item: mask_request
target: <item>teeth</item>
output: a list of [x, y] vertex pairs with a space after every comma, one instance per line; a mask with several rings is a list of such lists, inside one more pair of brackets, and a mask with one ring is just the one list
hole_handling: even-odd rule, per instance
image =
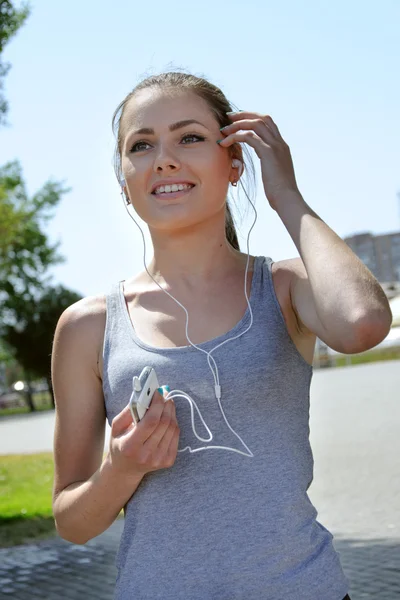
[[188, 184], [172, 184], [174, 185], [169, 185], [161, 186], [157, 187], [153, 193], [158, 194], [163, 192], [167, 193], [185, 190], [186, 189], [190, 189], [192, 186]]

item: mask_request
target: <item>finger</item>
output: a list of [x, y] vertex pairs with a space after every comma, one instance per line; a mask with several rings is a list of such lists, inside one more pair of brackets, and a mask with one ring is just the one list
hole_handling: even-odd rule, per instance
[[237, 121], [221, 129], [221, 132], [226, 135], [234, 133], [240, 130], [253, 130], [258, 134], [260, 138], [265, 140], [268, 144], [272, 145], [277, 142], [274, 134], [272, 130], [264, 120], [260, 118], [256, 119], [250, 119]]
[[172, 398], [167, 402], [171, 402], [172, 408], [172, 417], [175, 422], [177, 422], [176, 411], [176, 406], [174, 400]]
[[144, 443], [144, 441], [150, 437], [159, 424], [159, 420], [163, 410], [164, 404], [164, 400], [157, 390], [153, 395], [148, 408], [145, 413], [132, 430], [132, 435], [134, 436], [138, 443]]
[[257, 113], [249, 111], [233, 111], [231, 112], [227, 112], [226, 114], [229, 118], [230, 120], [234, 121], [239, 120], [242, 118], [252, 118], [260, 116], [259, 113]]
[[271, 130], [276, 138], [280, 141], [284, 141], [276, 124], [273, 120], [271, 116], [255, 112], [245, 111], [241, 111], [237, 112], [227, 113], [227, 115], [232, 122], [236, 122], [245, 119], [262, 119]]
[[171, 423], [176, 424], [173, 421], [173, 403], [169, 401], [164, 404], [164, 408], [160, 417], [158, 425], [152, 433], [152, 435], [147, 438], [143, 444], [145, 448], [152, 452], [156, 450], [169, 427], [170, 427]]
[[175, 461], [178, 449], [180, 436], [180, 430], [175, 428], [174, 431], [170, 444], [168, 448], [168, 458]]
[[253, 147], [257, 154], [260, 159], [267, 151], [271, 151], [272, 144], [268, 144], [263, 140], [252, 130], [248, 131], [241, 131], [230, 135], [222, 140], [218, 142], [220, 146], [226, 148], [236, 143], [242, 143], [244, 142]]
[[170, 395], [170, 389], [168, 385], [163, 385], [159, 390], [161, 389], [162, 391], [162, 395], [164, 399], [165, 402], [167, 397], [169, 393]]
[[172, 397], [168, 399], [168, 397], [171, 393], [168, 386], [162, 386], [164, 389], [164, 401], [166, 405], [168, 405], [171, 410], [172, 417], [172, 421], [177, 422], [176, 415], [176, 408], [175, 403]]
[[171, 423], [158, 445], [157, 450], [160, 456], [163, 456], [167, 458], [172, 458], [174, 451], [176, 452], [177, 443], [179, 442], [179, 437], [176, 426]]
[[229, 118], [232, 122], [235, 122], [244, 119], [260, 119], [265, 120], [270, 119], [272, 118], [268, 115], [267, 115], [252, 111], [238, 111], [230, 113], [226, 113]]
[[117, 415], [116, 415], [112, 421], [112, 425], [111, 427], [113, 436], [116, 437], [120, 436], [122, 433], [126, 431], [133, 422], [133, 419], [130, 410], [129, 404]]

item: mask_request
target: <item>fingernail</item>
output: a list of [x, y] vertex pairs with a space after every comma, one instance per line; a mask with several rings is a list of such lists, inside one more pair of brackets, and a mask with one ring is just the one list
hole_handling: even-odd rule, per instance
[[221, 128], [220, 127], [220, 131], [222, 131], [228, 128], [230, 126], [225, 126]]
[[166, 386], [162, 386], [169, 392], [170, 392], [170, 387], [168, 385], [164, 385]]
[[156, 390], [162, 395], [163, 395], [164, 392], [162, 387], [160, 387]]
[[221, 138], [219, 141], [218, 139], [216, 143], [219, 144], [221, 144], [219, 143], [223, 141]]

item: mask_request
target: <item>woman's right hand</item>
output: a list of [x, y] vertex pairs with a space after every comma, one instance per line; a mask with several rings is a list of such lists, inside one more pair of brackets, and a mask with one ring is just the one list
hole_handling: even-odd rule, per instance
[[128, 404], [112, 421], [109, 454], [113, 468], [124, 476], [131, 477], [142, 476], [149, 472], [170, 467], [174, 464], [177, 454], [180, 430], [176, 418], [175, 404], [172, 399], [165, 401], [162, 395], [157, 390], [153, 395], [151, 402], [143, 418], [136, 425], [133, 421], [129, 406]]

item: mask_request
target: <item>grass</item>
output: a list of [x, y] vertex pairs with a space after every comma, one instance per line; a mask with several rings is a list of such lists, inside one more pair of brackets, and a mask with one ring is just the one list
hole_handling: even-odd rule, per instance
[[32, 455], [5, 455], [0, 457], [0, 547], [7, 547], [34, 541], [34, 540], [57, 536], [52, 512], [52, 490], [54, 469], [52, 452]]
[[[34, 542], [38, 540], [52, 538], [57, 536], [52, 510], [52, 493], [54, 473], [53, 453], [39, 453], [41, 454], [7, 455], [0, 456], [0, 547], [7, 547]], [[123, 517], [123, 510], [121, 510], [119, 517]]]
[[37, 516], [30, 519], [16, 517], [16, 518], [6, 520], [0, 519], [0, 548], [15, 546], [28, 543], [33, 543], [39, 540], [53, 538], [58, 535], [54, 525], [54, 521], [52, 517], [39, 517]]
[[[32, 395], [33, 402], [37, 412], [44, 411], [53, 409], [49, 392], [34, 392]], [[3, 416], [17, 414], [24, 414], [32, 412], [27, 405], [10, 408], [6, 408], [0, 409], [0, 417]]]
[[378, 351], [368, 351], [363, 353], [341, 357], [336, 357], [335, 362], [336, 362], [335, 366], [340, 366], [353, 365], [376, 362], [380, 361], [395, 360], [400, 359], [400, 348], [393, 348], [381, 349]]

